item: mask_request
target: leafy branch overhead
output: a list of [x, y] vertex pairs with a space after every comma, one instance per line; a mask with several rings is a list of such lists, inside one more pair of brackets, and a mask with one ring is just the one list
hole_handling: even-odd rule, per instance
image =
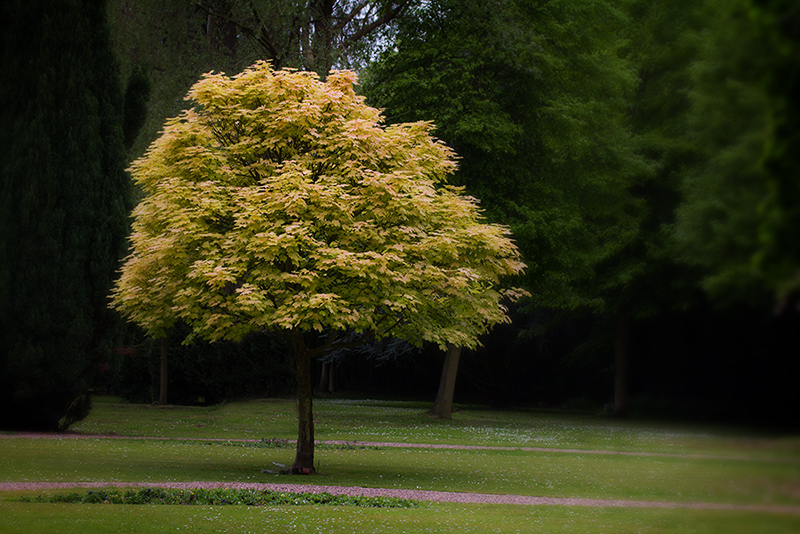
[[519, 295], [519, 291], [500, 289], [500, 277], [521, 273], [524, 266], [506, 228], [483, 221], [476, 201], [445, 182], [456, 166], [451, 150], [431, 137], [431, 123], [421, 122], [382, 127], [380, 114], [354, 93], [355, 76], [349, 72], [332, 72], [324, 83], [313, 73], [274, 70], [263, 61], [232, 78], [219, 74], [206, 74], [188, 93], [195, 106], [168, 122], [162, 135], [132, 167], [132, 175], [147, 195], [134, 212], [133, 252], [126, 261], [113, 296], [114, 306], [157, 337], [178, 320], [192, 326], [193, 335], [212, 340], [239, 339], [251, 331], [305, 332], [331, 330], [325, 350], [349, 332], [405, 338], [413, 342], [475, 346], [479, 335], [507, 317], [500, 299]]

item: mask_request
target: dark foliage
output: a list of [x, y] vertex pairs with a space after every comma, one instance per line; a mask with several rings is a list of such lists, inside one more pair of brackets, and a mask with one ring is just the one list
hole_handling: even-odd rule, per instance
[[[176, 327], [168, 338], [169, 386], [169, 403], [174, 404], [214, 404], [231, 399], [256, 396], [266, 396], [277, 397], [289, 395], [296, 388], [293, 362], [290, 349], [280, 338], [267, 335], [251, 335], [239, 343], [228, 342], [206, 343], [201, 342], [191, 345], [181, 345], [188, 331]], [[150, 403], [158, 400], [159, 380], [160, 345], [158, 341], [139, 344], [125, 359], [115, 391], [128, 401]]]
[[124, 170], [126, 158], [122, 138], [122, 99], [115, 59], [110, 48], [103, 3], [87, 0], [27, 1], [13, 0], [2, 3], [0, 37], [0, 164], [0, 396], [0, 428], [63, 429], [88, 412], [88, 394], [99, 371], [112, 365], [114, 339], [118, 334], [115, 317], [106, 307], [111, 282], [124, 246], [129, 208], [129, 180]]
[[124, 122], [123, 126], [124, 136], [124, 143], [127, 150], [131, 149], [139, 132], [144, 124], [147, 116], [147, 106], [151, 91], [151, 83], [147, 71], [143, 66], [139, 65], [133, 71], [127, 83], [124, 101]]
[[[630, 363], [630, 415], [641, 417], [668, 417], [797, 428], [797, 421], [793, 414], [800, 412], [800, 392], [794, 383], [800, 372], [800, 363], [792, 355], [792, 348], [800, 344], [800, 332], [796, 327], [799, 316], [795, 310], [775, 318], [743, 305], [719, 311], [707, 303], [685, 311], [669, 311], [632, 321], [630, 348], [638, 357]], [[547, 327], [536, 336], [526, 335], [536, 317], [515, 313], [515, 324], [498, 328], [483, 340], [485, 347], [478, 352], [465, 352], [456, 389], [457, 402], [483, 402], [498, 406], [524, 406], [577, 409], [599, 414], [613, 399], [613, 363], [608, 356], [614, 344], [613, 328], [607, 317], [587, 314], [560, 321], [556, 314], [539, 312]]]

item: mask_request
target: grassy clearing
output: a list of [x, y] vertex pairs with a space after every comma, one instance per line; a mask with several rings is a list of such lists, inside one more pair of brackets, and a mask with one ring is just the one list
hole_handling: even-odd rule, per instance
[[[465, 409], [445, 423], [425, 416], [426, 405], [402, 402], [320, 400], [316, 406], [319, 439], [602, 450], [676, 454], [684, 456], [642, 456], [548, 451], [333, 447], [320, 447], [317, 454], [321, 475], [305, 478], [264, 474], [276, 462], [290, 464], [294, 453], [280, 441], [247, 443], [180, 440], [176, 438], [227, 439], [292, 439], [295, 433], [294, 404], [290, 401], [252, 401], [200, 408], [128, 405], [100, 398], [90, 416], [74, 429], [82, 432], [173, 438], [168, 440], [144, 439], [59, 439], [17, 438], [0, 441], [0, 481], [125, 482], [181, 482], [202, 481], [304, 483], [562, 497], [744, 504], [779, 504], [800, 506], [800, 438], [739, 432], [733, 430], [609, 420], [600, 417]], [[12, 502], [14, 493], [0, 494], [0, 532], [163, 532], [189, 529], [193, 532], [374, 532], [379, 524], [381, 532], [761, 532], [800, 533], [800, 515], [703, 510], [613, 509], [549, 506], [464, 505], [424, 503], [413, 510], [357, 510], [351, 507], [304, 507], [300, 511], [281, 506], [246, 509], [237, 507], [125, 506]]]

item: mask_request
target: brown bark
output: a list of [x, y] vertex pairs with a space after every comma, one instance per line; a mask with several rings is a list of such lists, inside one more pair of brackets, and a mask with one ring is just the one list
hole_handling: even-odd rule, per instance
[[620, 417], [624, 417], [627, 413], [627, 393], [629, 350], [628, 346], [630, 326], [630, 319], [626, 314], [620, 313], [617, 318], [615, 341], [615, 376], [614, 415]]
[[160, 360], [160, 377], [159, 400], [159, 405], [166, 405], [168, 402], [168, 361], [167, 342], [167, 338], [165, 337], [161, 339], [160, 351], [161, 349]]
[[437, 395], [434, 405], [430, 413], [434, 416], [444, 419], [450, 419], [452, 415], [453, 398], [461, 351], [461, 347], [457, 347], [452, 345], [448, 345]]
[[314, 446], [315, 442], [312, 399], [313, 395], [312, 388], [311, 355], [304, 342], [302, 332], [292, 331], [291, 337], [297, 372], [298, 433], [295, 461], [290, 470], [296, 474], [310, 474], [315, 472], [314, 465]]

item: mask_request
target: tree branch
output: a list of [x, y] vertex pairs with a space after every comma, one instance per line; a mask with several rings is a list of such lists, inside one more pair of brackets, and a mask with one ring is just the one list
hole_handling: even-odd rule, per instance
[[393, 7], [387, 7], [383, 15], [358, 29], [356, 32], [342, 41], [341, 50], [346, 50], [351, 46], [371, 33], [378, 28], [388, 23], [402, 15], [402, 14], [411, 2], [411, 0], [403, 0]]
[[351, 11], [342, 17], [340, 17], [340, 22], [335, 26], [335, 30], [341, 32], [343, 29], [348, 24], [370, 3], [369, 0], [365, 0], [359, 4], [354, 7]]
[[208, 15], [218, 17], [228, 22], [232, 23], [244, 33], [256, 41], [267, 53], [267, 59], [273, 60], [273, 67], [277, 69], [281, 68], [283, 61], [283, 55], [279, 48], [271, 37], [264, 21], [258, 13], [254, 4], [251, 4], [251, 9], [254, 17], [258, 24], [258, 29], [249, 26], [244, 24], [240, 21], [235, 19], [229, 14], [217, 9], [215, 4], [209, 0], [197, 0], [196, 5], [205, 11]]
[[337, 336], [332, 333], [330, 334], [325, 343], [309, 350], [310, 356], [316, 358], [334, 350], [354, 347], [368, 343], [374, 339], [374, 332], [370, 332], [364, 336], [350, 341], [345, 341], [348, 336], [352, 334], [352, 332], [343, 332]]

